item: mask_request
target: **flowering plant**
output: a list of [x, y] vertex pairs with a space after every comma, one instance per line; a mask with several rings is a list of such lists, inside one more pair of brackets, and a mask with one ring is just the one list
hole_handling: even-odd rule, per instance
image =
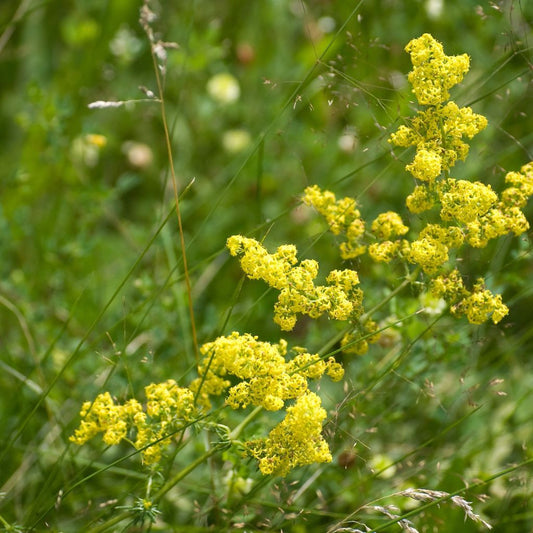
[[[320, 263], [312, 259], [299, 260], [295, 245], [281, 245], [272, 254], [257, 240], [240, 235], [229, 236], [226, 244], [231, 256], [238, 257], [244, 274], [250, 279], [261, 280], [279, 293], [274, 308], [274, 322], [284, 331], [292, 331], [302, 315], [318, 320], [322, 316], [346, 324], [339, 340], [344, 353], [363, 354], [388, 326], [378, 323], [378, 312], [393, 296], [408, 286], [421, 286], [435, 298], [445, 300], [453, 317], [465, 316], [471, 324], [498, 323], [510, 312], [499, 294], [491, 293], [482, 277], [469, 285], [459, 270], [461, 255], [467, 248], [482, 248], [491, 240], [510, 233], [518, 236], [530, 227], [522, 210], [533, 191], [533, 161], [523, 166], [520, 171], [506, 174], [505, 187], [499, 194], [483, 182], [453, 179], [451, 169], [468, 155], [470, 140], [487, 126], [487, 120], [467, 106], [462, 108], [449, 99], [452, 87], [461, 82], [469, 67], [468, 55], [446, 56], [441, 45], [431, 35], [425, 34], [406, 45], [414, 68], [407, 76], [421, 110], [390, 136], [389, 142], [399, 148], [414, 148], [414, 157], [405, 167], [415, 180], [414, 190], [406, 197], [406, 214], [384, 211], [367, 224], [354, 198], [337, 199], [334, 193], [314, 185], [306, 188], [301, 200], [324, 218], [331, 233], [339, 239], [338, 249], [345, 268], [330, 270], [323, 285], [316, 282]], [[139, 450], [144, 464], [155, 471], [170, 443], [184, 440], [187, 428], [208, 426], [205, 421], [213, 412], [213, 398], [224, 397], [224, 406], [235, 410], [255, 408], [240, 426], [226, 432], [225, 445], [236, 445], [245, 457], [255, 459], [262, 474], [285, 476], [295, 467], [332, 461], [331, 451], [321, 432], [327, 413], [311, 384], [327, 374], [334, 382], [343, 379], [344, 369], [330, 353], [309, 353], [305, 347], [290, 347], [285, 338], [276, 343], [265, 342], [248, 333], [233, 332], [201, 345], [197, 376], [185, 387], [172, 380], [146, 386], [146, 404], [133, 399], [118, 405], [107, 391], [81, 407], [82, 422], [70, 440], [80, 446], [99, 433], [109, 446], [126, 440]], [[403, 266], [403, 280], [381, 303], [366, 311], [363, 280], [352, 266], [368, 257], [372, 264], [388, 263]], [[239, 437], [256, 414], [260, 411], [285, 411], [285, 417], [264, 436], [243, 441]], [[158, 494], [158, 498], [171, 487], [169, 483]]]

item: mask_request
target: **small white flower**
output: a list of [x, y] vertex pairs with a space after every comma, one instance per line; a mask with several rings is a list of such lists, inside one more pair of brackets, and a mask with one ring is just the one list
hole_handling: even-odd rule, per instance
[[109, 47], [113, 55], [126, 63], [130, 63], [139, 53], [142, 47], [142, 41], [136, 37], [134, 33], [130, 29], [123, 25], [117, 32], [111, 41]]
[[331, 33], [335, 30], [336, 26], [336, 22], [334, 18], [327, 16], [325, 16], [318, 19], [317, 24], [319, 28], [323, 33], [327, 34]]
[[240, 152], [248, 147], [251, 141], [251, 137], [248, 131], [241, 129], [235, 129], [224, 132], [222, 139], [222, 144], [225, 150], [230, 153], [236, 153]]
[[427, 0], [425, 6], [426, 11], [430, 19], [438, 19], [441, 15], [443, 11], [444, 5], [444, 0]]
[[419, 301], [423, 308], [422, 311], [426, 314], [430, 316], [436, 316], [442, 313], [446, 307], [446, 303], [444, 299], [435, 297], [430, 293], [422, 293], [419, 297]]
[[146, 144], [132, 141], [127, 141], [122, 146], [122, 150], [131, 165], [139, 169], [145, 168], [150, 165], [153, 159], [153, 153], [150, 147]]
[[338, 138], [337, 144], [342, 151], [348, 153], [353, 152], [357, 148], [358, 142], [357, 138], [354, 134], [350, 132], [346, 132]]
[[223, 104], [234, 103], [240, 96], [240, 87], [238, 81], [234, 76], [228, 73], [221, 73], [212, 77], [207, 84], [207, 90], [210, 96], [215, 100]]

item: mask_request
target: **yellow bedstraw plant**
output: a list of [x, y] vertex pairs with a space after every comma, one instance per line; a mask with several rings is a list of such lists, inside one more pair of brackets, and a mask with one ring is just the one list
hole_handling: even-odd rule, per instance
[[[474, 325], [490, 320], [496, 324], [509, 312], [501, 297], [487, 289], [483, 277], [468, 286], [458, 268], [461, 249], [467, 247], [482, 248], [491, 240], [509, 233], [520, 236], [529, 226], [522, 209], [533, 192], [533, 162], [527, 164], [518, 172], [509, 172], [504, 179], [506, 187], [500, 194], [481, 182], [456, 179], [449, 175], [456, 163], [468, 156], [468, 141], [487, 126], [487, 120], [467, 107], [462, 108], [450, 100], [449, 90], [462, 80], [469, 68], [468, 55], [446, 56], [441, 44], [427, 33], [406, 45], [414, 68], [407, 77], [421, 109], [388, 139], [395, 146], [415, 149], [414, 157], [405, 168], [415, 179], [415, 188], [406, 200], [406, 207], [418, 229], [408, 226], [399, 214], [391, 211], [379, 214], [370, 224], [366, 224], [353, 198], [336, 199], [335, 194], [314, 185], [304, 190], [303, 201], [323, 216], [332, 233], [340, 238], [339, 253], [345, 262], [366, 255], [376, 263], [400, 262], [405, 265], [407, 274], [401, 288], [414, 282], [421, 283], [436, 298], [445, 299], [453, 316], [464, 316]], [[70, 440], [80, 445], [102, 432], [105, 444], [114, 445], [125, 439], [139, 450], [144, 463], [155, 469], [167, 446], [177, 438], [183, 438], [185, 428], [206, 418], [211, 408], [211, 398], [224, 395], [226, 407], [236, 410], [254, 406], [256, 410], [285, 411], [285, 418], [264, 437], [240, 444], [244, 454], [256, 460], [261, 473], [283, 476], [298, 466], [331, 461], [331, 453], [322, 435], [322, 425], [327, 415], [319, 396], [309, 388], [309, 380], [318, 380], [326, 373], [334, 382], [343, 379], [343, 368], [332, 356], [309, 353], [302, 347], [289, 348], [284, 339], [275, 344], [261, 341], [253, 335], [234, 332], [203, 345], [197, 377], [187, 386], [180, 386], [172, 380], [146, 387], [146, 403], [132, 399], [121, 405], [107, 392], [84, 404], [81, 411], [82, 422]], [[324, 285], [316, 284], [320, 263], [309, 259], [298, 261], [296, 246], [282, 245], [272, 254], [258, 241], [239, 235], [228, 238], [227, 247], [231, 255], [239, 258], [242, 269], [248, 278], [263, 281], [279, 293], [274, 309], [274, 320], [283, 331], [291, 331], [302, 314], [314, 319], [324, 316], [347, 323], [341, 343], [346, 352], [362, 354], [379, 338], [378, 326], [371, 315], [379, 306], [365, 313], [359, 276], [354, 269], [333, 270], [326, 275]], [[238, 431], [229, 434], [236, 438], [243, 429], [242, 423]], [[422, 214], [433, 211], [428, 223]]]

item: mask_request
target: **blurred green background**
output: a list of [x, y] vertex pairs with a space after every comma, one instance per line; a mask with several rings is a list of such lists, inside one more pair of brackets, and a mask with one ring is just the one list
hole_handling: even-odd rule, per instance
[[[51, 1], [11, 0], [0, 3], [0, 258], [0, 417], [4, 430], [1, 437], [0, 514], [7, 524], [52, 531], [83, 531], [91, 521], [110, 514], [115, 497], [120, 505], [143, 493], [144, 480], [137, 456], [80, 484], [62, 500], [58, 494], [131, 450], [126, 447], [105, 451], [98, 441], [81, 451], [68, 445], [82, 402], [107, 389], [120, 399], [141, 395], [144, 385], [173, 377], [184, 384], [193, 377], [195, 362], [171, 184], [159, 105], [148, 96], [157, 92], [149, 44], [138, 22], [142, 2], [91, 0]], [[296, 243], [302, 257], [319, 258], [323, 273], [339, 264], [334, 241], [320, 220], [298, 202], [305, 186], [316, 184], [356, 198], [367, 221], [386, 209], [395, 209], [408, 219], [403, 201], [414, 185], [404, 168], [409, 156], [392, 150], [386, 138], [416, 109], [405, 77], [411, 66], [403, 47], [426, 31], [443, 43], [447, 54], [469, 53], [472, 70], [451, 97], [489, 118], [489, 127], [472, 141], [471, 156], [454, 168], [454, 177], [482, 180], [501, 190], [505, 173], [533, 160], [532, 41], [533, 3], [520, 1], [409, 1], [284, 0], [195, 2], [159, 2], [154, 29], [161, 40], [178, 44], [167, 52], [165, 98], [178, 181], [199, 344], [238, 329], [275, 342], [282, 336], [272, 321], [273, 294], [261, 282], [242, 282], [240, 269], [224, 250], [226, 238], [236, 232], [263, 240], [270, 249], [282, 243]], [[530, 235], [501, 240], [464, 258], [463, 272], [473, 278], [486, 274], [489, 287], [503, 294], [511, 315], [498, 326], [473, 327], [462, 321], [421, 317], [391, 329], [387, 339], [356, 360], [343, 359], [347, 369], [346, 386], [324, 384], [321, 392], [332, 415], [325, 431], [335, 459], [331, 465], [301, 469], [252, 496], [246, 512], [234, 502], [234, 517], [217, 517], [213, 496], [236, 461], [244, 478], [261, 479], [254, 467], [228, 455], [210, 485], [208, 471], [178, 489], [164, 505], [165, 530], [182, 523], [201, 528], [241, 521], [253, 529], [321, 532], [370, 501], [409, 486], [454, 491], [531, 457], [533, 388], [532, 268]], [[531, 468], [521, 468], [465, 495], [479, 509], [498, 531], [522, 533], [533, 529]], [[413, 519], [420, 531], [479, 531], [478, 526], [447, 505]], [[402, 274], [357, 263], [368, 308], [385, 296]], [[316, 351], [339, 329], [326, 321], [301, 321], [288, 340]], [[403, 318], [421, 307], [417, 293], [394, 299], [381, 317]], [[121, 107], [88, 108], [95, 101], [126, 101]], [[309, 513], [294, 521], [290, 502], [296, 493], [295, 506]], [[184, 451], [183, 465], [204, 445], [199, 437], [197, 446]], [[378, 476], [380, 461], [397, 463]], [[398, 356], [401, 363], [394, 371], [382, 372]], [[371, 515], [368, 523], [380, 523], [385, 517]], [[268, 418], [255, 428], [264, 434]], [[231, 75], [223, 84], [217, 74]]]

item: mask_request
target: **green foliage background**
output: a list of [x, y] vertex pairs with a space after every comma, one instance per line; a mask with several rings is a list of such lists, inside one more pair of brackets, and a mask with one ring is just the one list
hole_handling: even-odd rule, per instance
[[[0, 418], [3, 427], [0, 450], [0, 513], [4, 527], [19, 525], [23, 530], [80, 531], [144, 493], [145, 478], [137, 455], [108, 469], [107, 465], [132, 451], [126, 447], [107, 450], [97, 441], [79, 450], [68, 444], [82, 402], [107, 389], [120, 399], [141, 395], [144, 385], [172, 378], [184, 383], [194, 377], [194, 358], [178, 235], [159, 107], [155, 102], [132, 103], [116, 109], [88, 109], [90, 101], [145, 99], [141, 86], [156, 91], [149, 45], [138, 22], [140, 3], [122, 0], [19, 1], [0, 3], [0, 237]], [[200, 344], [237, 329], [275, 342], [282, 336], [272, 321], [273, 296], [260, 282], [244, 282], [238, 265], [224, 250], [226, 238], [235, 232], [262, 239], [271, 248], [283, 243], [296, 243], [302, 257], [319, 258], [323, 273], [336, 264], [335, 241], [297, 199], [306, 185], [313, 183], [356, 198], [367, 221], [388, 208], [407, 216], [402, 203], [414, 184], [403, 168], [409, 156], [392, 151], [386, 138], [415, 109], [405, 78], [411, 64], [403, 46], [426, 31], [434, 35], [450, 54], [469, 53], [473, 67], [452, 98], [488, 117], [489, 127], [473, 141], [469, 159], [456, 167], [455, 178], [481, 179], [500, 191], [504, 175], [533, 159], [532, 2], [445, 2], [441, 15], [430, 15], [429, 2], [317, 0], [214, 1], [197, 0], [188, 2], [160, 2], [161, 18], [155, 24], [163, 40], [179, 44], [168, 56], [165, 95], [176, 169], [183, 196], [181, 205]], [[455, 319], [420, 316], [393, 327], [389, 345], [375, 345], [364, 358], [344, 358], [347, 383], [321, 387], [330, 416], [325, 430], [335, 462], [297, 470], [284, 480], [263, 480], [253, 464], [229, 453], [188, 478], [163, 503], [164, 530], [221, 530], [242, 522], [248, 530], [323, 531], [369, 502], [411, 485], [452, 492], [531, 458], [533, 388], [531, 307], [533, 274], [530, 236], [504, 239], [470, 257], [464, 268], [473, 277], [486, 274], [490, 287], [503, 293], [511, 315], [498, 326], [474, 327]], [[531, 464], [464, 494], [494, 526], [494, 531], [522, 533], [533, 529]], [[479, 531], [479, 527], [448, 504], [413, 517], [419, 531]], [[301, 321], [289, 341], [317, 351], [338, 329], [325, 321]], [[241, 95], [236, 103], [221, 106], [206, 91], [207, 80], [219, 72], [230, 72], [240, 83]], [[397, 274], [384, 267], [378, 276], [358, 266], [368, 308], [397, 283]], [[218, 501], [233, 463], [259, 488], [246, 495]], [[383, 315], [401, 319], [420, 309], [417, 293], [396, 297]], [[223, 148], [223, 133], [236, 128], [248, 130], [252, 143], [237, 154]], [[141, 167], [128, 160], [127, 149], [133, 141], [151, 149], [152, 161]], [[196, 457], [207, 444], [200, 435], [174, 459], [182, 467]], [[370, 467], [381, 454], [396, 463], [393, 476]], [[385, 518], [364, 510], [353, 519], [379, 525]], [[104, 135], [108, 142], [100, 149], [87, 145], [86, 134]], [[273, 422], [266, 418], [250, 430], [249, 436], [264, 434]], [[351, 150], [342, 150], [338, 139], [347, 132], [355, 140]], [[224, 423], [236, 425], [241, 415], [229, 413]]]

